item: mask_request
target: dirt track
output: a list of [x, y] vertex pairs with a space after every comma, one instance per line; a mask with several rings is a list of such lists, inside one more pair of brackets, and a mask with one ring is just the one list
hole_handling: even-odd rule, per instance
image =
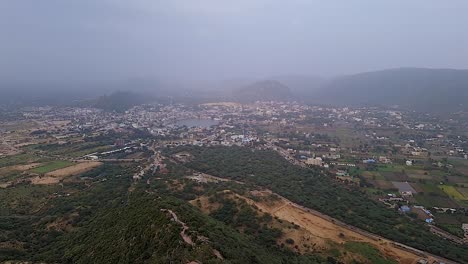
[[331, 240], [340, 244], [349, 241], [363, 242], [371, 244], [382, 252], [386, 256], [396, 260], [400, 263], [407, 263], [405, 264], [415, 263], [425, 256], [428, 260], [438, 260], [447, 263], [454, 263], [454, 262], [443, 259], [389, 240], [367, 232], [345, 224], [319, 212], [309, 209], [291, 202], [283, 197], [273, 203], [261, 202], [256, 202], [250, 199], [237, 195], [250, 204], [257, 206], [261, 211], [270, 213], [271, 215], [296, 224], [309, 232], [314, 236], [312, 240], [315, 243], [322, 241]]

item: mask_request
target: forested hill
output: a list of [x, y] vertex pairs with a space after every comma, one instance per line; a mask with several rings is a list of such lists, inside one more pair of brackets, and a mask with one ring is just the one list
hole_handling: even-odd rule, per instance
[[204, 148], [184, 147], [175, 151], [188, 151], [196, 158], [187, 165], [196, 170], [213, 175], [232, 179], [267, 188], [285, 197], [294, 202], [325, 213], [344, 222], [387, 238], [431, 253], [455, 260], [468, 260], [468, 249], [445, 240], [431, 233], [426, 225], [410, 220], [370, 199], [357, 188], [342, 185], [334, 181], [330, 177], [312, 169], [308, 169], [293, 165], [274, 152], [262, 150], [255, 150], [239, 147], [218, 147]]
[[358, 105], [372, 105], [397, 106], [418, 111], [441, 112], [439, 113], [454, 112], [468, 109], [468, 70], [438, 69], [410, 68], [394, 69], [363, 73], [342, 77], [334, 80], [330, 82], [317, 92], [314, 100], [324, 103], [355, 106]]

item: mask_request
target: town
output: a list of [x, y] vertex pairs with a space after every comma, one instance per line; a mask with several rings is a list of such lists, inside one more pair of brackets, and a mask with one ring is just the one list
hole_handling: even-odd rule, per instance
[[[333, 107], [307, 105], [295, 102], [258, 102], [251, 104], [222, 102], [196, 105], [170, 104], [149, 104], [137, 106], [122, 113], [113, 113], [91, 108], [53, 107], [29, 107], [18, 112], [15, 119], [2, 121], [0, 160], [26, 152], [70, 162], [86, 162], [91, 169], [99, 162], [114, 161], [141, 162], [142, 171], [133, 177], [136, 181], [149, 169], [163, 169], [162, 157], [156, 158], [161, 149], [184, 145], [203, 146], [244, 146], [257, 149], [269, 149], [275, 151], [292, 163], [304, 167], [316, 167], [345, 185], [356, 185], [371, 198], [407, 216], [427, 223], [433, 233], [460, 244], [468, 243], [468, 137], [464, 134], [467, 124], [394, 109]], [[32, 178], [19, 177], [11, 180], [3, 179], [2, 187], [9, 187]], [[72, 145], [65, 153], [53, 150]], [[144, 161], [155, 158], [148, 164]], [[89, 169], [85, 166], [76, 170]]]

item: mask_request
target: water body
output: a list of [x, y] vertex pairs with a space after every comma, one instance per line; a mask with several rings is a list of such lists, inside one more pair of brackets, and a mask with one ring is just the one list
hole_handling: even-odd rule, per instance
[[176, 122], [176, 125], [179, 126], [195, 127], [208, 128], [212, 126], [217, 125], [219, 122], [215, 120], [209, 119], [184, 119], [186, 120], [181, 120]]

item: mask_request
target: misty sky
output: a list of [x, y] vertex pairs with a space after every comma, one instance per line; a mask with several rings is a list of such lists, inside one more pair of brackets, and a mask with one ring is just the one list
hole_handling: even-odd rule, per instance
[[1, 79], [44, 80], [101, 80], [135, 78], [176, 79], [224, 79], [244, 77], [262, 77], [280, 75], [305, 74], [327, 76], [396, 67], [468, 68], [468, 0], [324, 0], [320, 1], [308, 0], [77, 0], [0, 0], [0, 75]]

